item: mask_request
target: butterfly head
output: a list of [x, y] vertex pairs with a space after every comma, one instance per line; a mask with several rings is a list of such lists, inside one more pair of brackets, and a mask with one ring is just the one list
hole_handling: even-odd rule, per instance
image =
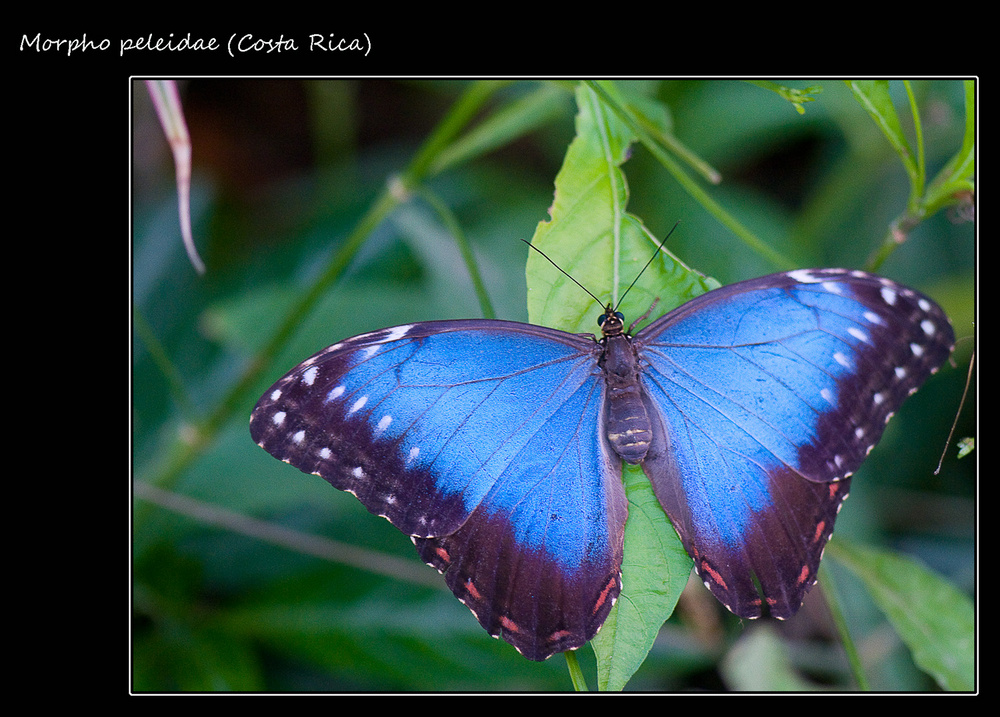
[[598, 319], [596, 323], [601, 327], [603, 336], [606, 337], [620, 335], [624, 332], [624, 313], [614, 310], [609, 303], [604, 312]]

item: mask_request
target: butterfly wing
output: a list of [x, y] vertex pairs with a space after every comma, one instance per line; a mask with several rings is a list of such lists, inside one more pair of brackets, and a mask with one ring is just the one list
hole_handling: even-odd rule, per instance
[[816, 577], [820, 558], [848, 489], [850, 477], [877, 442], [894, 410], [948, 357], [955, 337], [945, 315], [928, 297], [885, 279], [860, 272], [826, 269], [788, 272], [734, 284], [701, 296], [652, 323], [636, 335], [647, 406], [653, 425], [653, 441], [642, 465], [702, 579], [719, 600], [738, 616], [759, 617], [765, 604], [770, 615], [781, 618], [793, 616]]
[[623, 533], [627, 504], [620, 478], [620, 465], [600, 431], [605, 389], [596, 361], [601, 347], [591, 338], [525, 324], [497, 321], [441, 321], [390, 328], [349, 339], [321, 351], [292, 370], [265, 393], [251, 415], [251, 436], [268, 453], [355, 495], [371, 513], [380, 514], [413, 539], [423, 559], [445, 574], [447, 584], [492, 636], [502, 636], [527, 657], [538, 660], [585, 643], [598, 631], [619, 592]]

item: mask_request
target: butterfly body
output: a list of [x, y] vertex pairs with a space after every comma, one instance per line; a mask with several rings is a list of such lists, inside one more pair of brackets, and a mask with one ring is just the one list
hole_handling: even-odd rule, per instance
[[581, 645], [595, 635], [621, 591], [620, 571], [627, 504], [621, 480], [621, 461], [641, 465], [706, 585], [732, 612], [745, 617], [794, 615], [815, 578], [822, 552], [854, 472], [879, 438], [889, 415], [947, 358], [954, 335], [941, 309], [918, 292], [862, 272], [827, 269], [788, 272], [730, 285], [690, 301], [629, 337], [619, 314], [605, 313], [602, 339], [516, 322], [478, 320], [427, 322], [385, 329], [342, 341], [305, 360], [265, 393], [251, 416], [251, 435], [267, 452], [356, 496], [365, 506], [411, 536], [422, 558], [444, 574], [447, 584], [491, 635], [501, 636], [532, 660]]
[[604, 335], [601, 344], [603, 348], [598, 364], [603, 373], [608, 393], [606, 402], [607, 416], [605, 421], [608, 439], [614, 451], [626, 462], [632, 464], [639, 464], [646, 455], [652, 436], [649, 414], [644, 404], [639, 371], [639, 358], [636, 346], [630, 337], [623, 333], [622, 315], [607, 307], [601, 324]]

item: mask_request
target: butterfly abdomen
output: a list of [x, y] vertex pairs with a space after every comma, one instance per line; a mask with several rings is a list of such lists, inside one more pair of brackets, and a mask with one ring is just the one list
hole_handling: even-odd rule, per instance
[[652, 438], [650, 419], [642, 399], [638, 368], [638, 357], [630, 339], [623, 334], [613, 334], [606, 337], [605, 350], [600, 362], [607, 386], [606, 415], [607, 437], [614, 451], [627, 463], [638, 464], [645, 458]]

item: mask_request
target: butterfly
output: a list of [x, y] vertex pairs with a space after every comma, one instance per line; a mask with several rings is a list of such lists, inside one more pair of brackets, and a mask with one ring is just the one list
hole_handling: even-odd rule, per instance
[[410, 536], [423, 560], [444, 574], [447, 585], [492, 636], [501, 637], [532, 661], [581, 646], [595, 635], [621, 592], [621, 569], [627, 502], [621, 479], [622, 461], [641, 466], [707, 588], [731, 611], [744, 618], [793, 616], [812, 585], [852, 475], [875, 445], [894, 411], [943, 363], [953, 349], [954, 333], [942, 309], [925, 295], [884, 278], [842, 268], [788, 271], [732, 284], [699, 296], [631, 335], [621, 314], [608, 305], [599, 320], [602, 336], [575, 334], [535, 325], [499, 320], [430, 321], [386, 328], [343, 340], [308, 358], [269, 388], [251, 413], [250, 436], [271, 455], [356, 496], [364, 506]]

